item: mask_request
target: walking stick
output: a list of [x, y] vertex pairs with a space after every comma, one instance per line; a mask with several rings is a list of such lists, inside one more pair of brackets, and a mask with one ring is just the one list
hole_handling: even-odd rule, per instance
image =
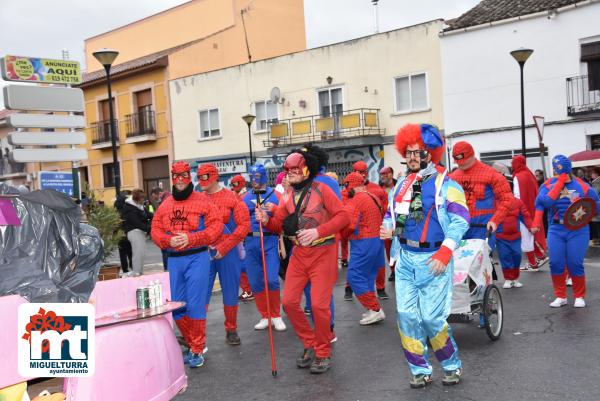
[[[273, 378], [277, 376], [277, 370], [275, 357], [274, 342], [272, 324], [272, 319], [270, 307], [270, 302], [269, 293], [267, 272], [265, 252], [264, 242], [264, 238], [262, 222], [258, 219], [259, 227], [260, 241], [263, 271], [264, 282], [266, 299], [267, 309], [268, 323], [269, 341], [271, 357], [271, 365]], [[257, 203], [257, 207], [261, 207], [260, 196], [260, 190], [255, 190], [254, 192], [256, 195]]]

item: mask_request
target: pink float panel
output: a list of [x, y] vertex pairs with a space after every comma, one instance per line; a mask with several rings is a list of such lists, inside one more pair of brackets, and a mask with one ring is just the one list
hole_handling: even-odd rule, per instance
[[19, 375], [17, 367], [18, 365], [18, 349], [17, 345], [18, 337], [18, 305], [28, 302], [25, 299], [17, 295], [8, 296], [0, 297], [0, 314], [1, 318], [0, 341], [0, 388], [1, 388], [28, 380]]

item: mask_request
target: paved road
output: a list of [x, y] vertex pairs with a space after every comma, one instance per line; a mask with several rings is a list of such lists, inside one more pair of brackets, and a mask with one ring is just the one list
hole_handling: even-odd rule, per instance
[[[361, 328], [357, 322], [363, 310], [357, 301], [344, 302], [341, 277], [335, 290], [336, 308], [336, 330], [339, 340], [334, 346], [333, 367], [327, 374], [316, 376], [295, 367], [294, 360], [302, 348], [288, 323], [288, 332], [275, 333], [279, 376], [274, 379], [271, 375], [267, 333], [252, 330], [258, 318], [254, 303], [240, 304], [238, 323], [242, 346], [232, 347], [225, 344], [221, 298], [217, 293], [209, 310], [207, 344], [209, 348], [205, 367], [188, 371], [188, 390], [174, 399], [178, 401], [193, 400], [361, 400], [600, 400], [600, 382], [597, 377], [600, 353], [600, 251], [585, 261], [588, 277], [588, 308], [575, 310], [571, 305], [558, 309], [549, 309], [548, 304], [553, 298], [547, 266], [541, 273], [523, 273], [521, 289], [502, 290], [505, 310], [505, 328], [500, 340], [492, 343], [483, 330], [479, 330], [475, 324], [452, 324], [464, 366], [464, 379], [460, 385], [450, 388], [441, 385], [439, 365], [434, 361], [434, 384], [424, 389], [413, 390], [408, 387], [409, 372], [404, 359], [396, 326], [394, 297], [383, 302], [387, 318], [382, 324]], [[387, 292], [394, 293], [391, 285]]]

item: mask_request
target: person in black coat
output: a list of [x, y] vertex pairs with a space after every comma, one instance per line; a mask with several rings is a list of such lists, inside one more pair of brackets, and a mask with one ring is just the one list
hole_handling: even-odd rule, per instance
[[[124, 274], [129, 272], [133, 265], [132, 262], [132, 249], [131, 244], [126, 235], [125, 235], [118, 241], [118, 249], [122, 270]], [[123, 223], [124, 225], [123, 209], [128, 196], [132, 193], [130, 192], [132, 191], [124, 190], [115, 200], [114, 206], [118, 211], [122, 221], [120, 228], [125, 233]]]
[[132, 259], [133, 275], [136, 276], [143, 274], [143, 269], [146, 244], [146, 236], [150, 233], [151, 225], [151, 216], [144, 207], [144, 203], [146, 196], [143, 190], [135, 188], [132, 192], [132, 197], [126, 200], [122, 209], [123, 223], [123, 229], [126, 234], [128, 239], [131, 243], [133, 256]]

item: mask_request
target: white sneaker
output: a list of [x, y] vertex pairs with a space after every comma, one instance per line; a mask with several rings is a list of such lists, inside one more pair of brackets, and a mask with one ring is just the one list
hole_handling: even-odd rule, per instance
[[569, 277], [566, 281], [566, 286], [571, 286], [573, 285], [572, 280], [573, 279]]
[[281, 317], [275, 317], [277, 318], [272, 318], [272, 322], [275, 330], [278, 331], [284, 331], [287, 329], [286, 326]]
[[262, 318], [254, 327], [255, 330], [263, 330], [267, 329], [269, 324], [268, 319]]
[[567, 305], [567, 299], [565, 298], [556, 298], [549, 306], [553, 308], [558, 308]]
[[524, 285], [517, 280], [513, 280], [513, 287], [515, 288], [519, 288], [524, 287], [522, 286]]
[[504, 290], [505, 289], [509, 289], [513, 287], [514, 286], [514, 282], [511, 280], [506, 280], [503, 285]]
[[575, 308], [582, 308], [586, 306], [584, 298], [575, 298], [574, 305]]
[[369, 325], [381, 321], [385, 319], [385, 315], [382, 309], [378, 311], [369, 310], [364, 318], [359, 321], [360, 326], [361, 325]]

